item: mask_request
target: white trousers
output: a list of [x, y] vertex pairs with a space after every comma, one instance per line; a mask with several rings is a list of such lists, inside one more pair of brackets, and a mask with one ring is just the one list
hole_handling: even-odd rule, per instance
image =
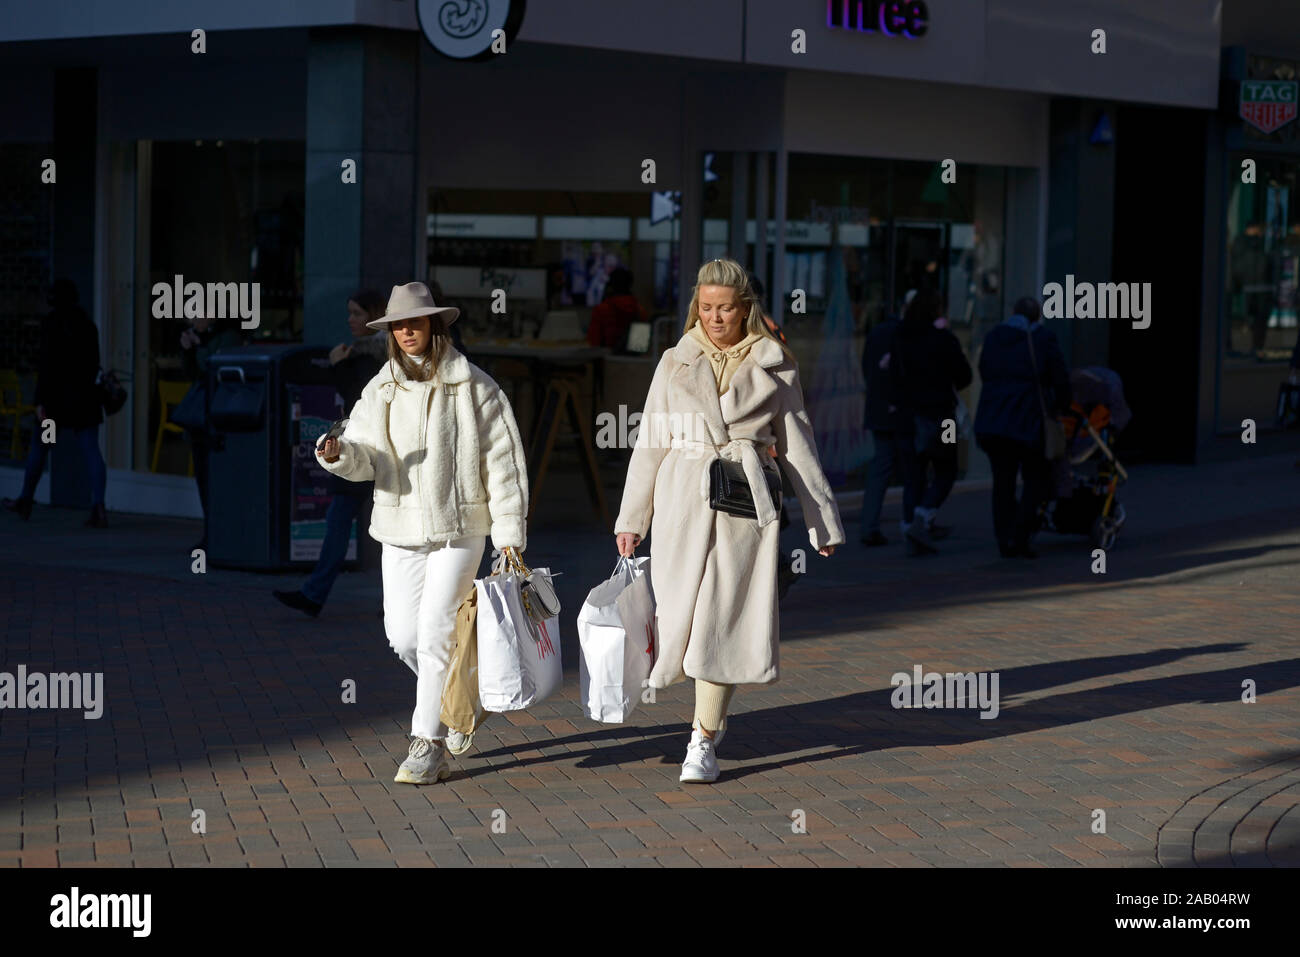
[[484, 551], [486, 537], [481, 535], [417, 547], [399, 547], [383, 543], [382, 566], [385, 632], [391, 648], [416, 675], [416, 705], [412, 716], [411, 735], [443, 740], [448, 729], [439, 719], [448, 666], [455, 644], [456, 612], [472, 585]]

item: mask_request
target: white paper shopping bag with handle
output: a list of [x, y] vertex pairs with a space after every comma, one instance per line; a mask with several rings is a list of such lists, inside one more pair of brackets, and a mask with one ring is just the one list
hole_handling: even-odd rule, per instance
[[580, 651], [580, 699], [584, 713], [593, 720], [609, 723], [624, 723], [635, 709], [657, 655], [657, 638], [654, 601], [649, 572], [649, 558], [631, 559], [621, 558], [612, 576], [591, 591], [578, 616]]
[[[549, 568], [527, 569], [508, 549], [492, 575], [475, 581], [478, 598], [477, 632], [479, 699], [484, 710], [495, 712], [523, 710], [544, 700], [562, 684], [558, 606], [549, 607], [549, 599], [553, 599]], [[547, 597], [547, 602], [537, 600], [539, 591]], [[536, 618], [529, 614], [529, 608], [535, 612]]]

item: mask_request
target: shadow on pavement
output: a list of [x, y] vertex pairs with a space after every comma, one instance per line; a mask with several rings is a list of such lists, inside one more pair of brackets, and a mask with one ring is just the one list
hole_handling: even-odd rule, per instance
[[[734, 779], [795, 764], [817, 762], [879, 750], [961, 744], [1031, 732], [1183, 703], [1222, 703], [1240, 700], [1242, 672], [1256, 679], [1260, 695], [1300, 684], [1300, 657], [1219, 670], [1130, 682], [1037, 699], [1014, 707], [1017, 695], [1097, 677], [1162, 665], [1197, 655], [1231, 653], [1245, 647], [1237, 642], [1020, 667], [999, 671], [1002, 710], [994, 720], [981, 719], [976, 709], [895, 709], [891, 703], [894, 687], [818, 701], [740, 713], [729, 717], [727, 738], [720, 752], [724, 765], [724, 777]], [[573, 757], [573, 748], [586, 742], [595, 746], [577, 761], [578, 767], [600, 767], [658, 759], [666, 763], [679, 763], [684, 753], [686, 731], [655, 735], [655, 728], [622, 726], [548, 740], [546, 746], [560, 748], [565, 757]], [[473, 776], [516, 766], [534, 765], [557, 759], [558, 755], [522, 758], [515, 762], [476, 772]], [[817, 753], [727, 769], [726, 760], [773, 759], [816, 748]], [[482, 753], [485, 758], [507, 757], [517, 750], [535, 747], [528, 745]]]

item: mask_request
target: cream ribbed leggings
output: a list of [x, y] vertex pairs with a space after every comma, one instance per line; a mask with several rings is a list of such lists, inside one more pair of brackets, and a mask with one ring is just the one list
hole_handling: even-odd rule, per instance
[[695, 684], [696, 689], [695, 722], [708, 731], [717, 731], [725, 728], [727, 711], [735, 686], [716, 684], [697, 678]]

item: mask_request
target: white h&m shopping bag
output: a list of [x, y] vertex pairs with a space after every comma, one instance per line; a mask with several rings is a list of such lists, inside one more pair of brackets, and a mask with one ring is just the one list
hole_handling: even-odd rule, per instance
[[499, 572], [475, 581], [478, 598], [477, 638], [479, 695], [481, 705], [486, 711], [505, 712], [526, 709], [550, 696], [562, 684], [562, 673], [558, 614], [536, 620], [529, 615], [521, 589], [527, 586], [529, 577], [549, 587], [550, 571], [544, 567], [530, 571], [515, 560], [505, 560]]
[[647, 558], [621, 558], [612, 576], [591, 590], [578, 616], [580, 650], [580, 699], [584, 713], [591, 719], [606, 723], [624, 723], [634, 710], [655, 662], [657, 651], [655, 606]]

